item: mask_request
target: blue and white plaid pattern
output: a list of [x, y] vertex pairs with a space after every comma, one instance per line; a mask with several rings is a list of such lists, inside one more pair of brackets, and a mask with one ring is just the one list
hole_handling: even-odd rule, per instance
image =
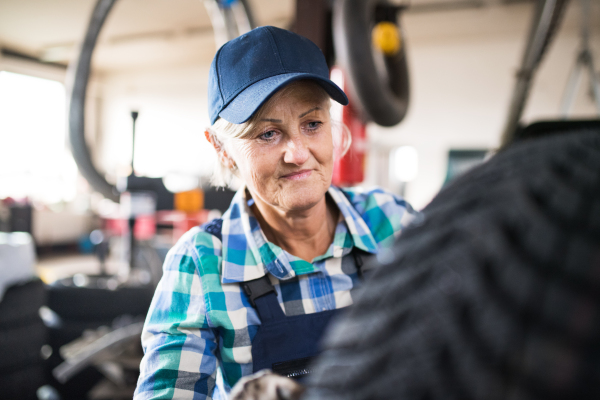
[[252, 373], [251, 343], [261, 323], [256, 311], [251, 305], [239, 283], [264, 276], [267, 271], [276, 290], [278, 299], [286, 315], [300, 315], [341, 308], [352, 304], [352, 289], [358, 282], [356, 268], [349, 255], [354, 246], [371, 254], [390, 246], [401, 231], [417, 214], [405, 201], [380, 189], [367, 191], [330, 187], [328, 193], [338, 206], [340, 215], [333, 242], [325, 254], [314, 259], [311, 263], [298, 258], [267, 241], [248, 205], [244, 188], [236, 194], [229, 209], [223, 216], [222, 241], [198, 228], [188, 231], [169, 252], [165, 261], [163, 276], [156, 290], [146, 321], [142, 338], [145, 355], [142, 361], [135, 399], [192, 399], [225, 398], [230, 389], [241, 377]]

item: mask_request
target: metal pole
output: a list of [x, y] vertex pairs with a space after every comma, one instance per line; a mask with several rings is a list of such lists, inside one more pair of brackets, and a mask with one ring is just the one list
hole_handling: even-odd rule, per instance
[[132, 146], [131, 167], [131, 176], [135, 175], [134, 165], [135, 149], [136, 124], [136, 121], [138, 117], [139, 113], [138, 111], [133, 111], [131, 112], [132, 122]]
[[590, 0], [581, 0], [581, 48], [577, 57], [576, 62], [569, 76], [561, 104], [560, 110], [563, 118], [566, 118], [575, 100], [576, 94], [581, 82], [582, 72], [586, 69], [589, 75], [590, 88], [595, 104], [597, 112], [600, 116], [600, 80], [596, 74], [592, 54], [589, 47], [590, 25]]
[[585, 53], [585, 61], [589, 73], [590, 87], [595, 103], [598, 115], [600, 115], [600, 79], [597, 74], [594, 66], [593, 57], [590, 48], [589, 41], [591, 25], [590, 23], [591, 5], [590, 0], [581, 0], [582, 16], [582, 46]]
[[246, 0], [233, 0], [229, 1], [219, 0], [204, 0], [203, 3], [208, 13], [213, 29], [215, 40], [215, 44], [217, 49], [227, 42], [242, 34], [247, 32], [255, 27], [255, 25], [250, 7]]
[[517, 74], [517, 79], [509, 109], [507, 121], [504, 128], [502, 136], [502, 146], [506, 145], [512, 141], [516, 132], [521, 116], [523, 112], [532, 81], [533, 76], [541, 60], [553, 32], [553, 28], [557, 27], [559, 14], [566, 4], [566, 0], [539, 0], [534, 15], [527, 46], [523, 56], [523, 60], [520, 68]]
[[577, 56], [577, 60], [569, 76], [568, 80], [567, 85], [564, 92], [560, 110], [563, 119], [566, 119], [573, 103], [581, 80], [581, 73], [582, 67], [581, 62], [581, 54]]
[[588, 54], [587, 65], [590, 78], [590, 83], [591, 89], [595, 102], [597, 114], [600, 115], [600, 79], [597, 74], [595, 69], [591, 52], [590, 53], [588, 49]]

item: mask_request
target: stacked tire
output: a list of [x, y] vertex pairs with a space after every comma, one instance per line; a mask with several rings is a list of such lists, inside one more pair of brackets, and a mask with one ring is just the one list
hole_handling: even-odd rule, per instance
[[44, 360], [42, 349], [48, 340], [48, 331], [40, 317], [39, 310], [46, 302], [47, 291], [42, 281], [37, 278], [22, 284], [14, 285], [8, 288], [0, 302], [0, 397], [4, 400], [22, 400], [37, 399], [36, 390], [46, 383]]
[[[130, 320], [134, 318], [142, 318], [146, 315], [155, 289], [150, 286], [128, 287], [121, 287], [115, 290], [96, 287], [92, 284], [85, 287], [78, 287], [73, 284], [72, 279], [67, 279], [48, 286], [48, 307], [60, 317], [60, 324], [49, 329], [49, 342], [53, 351], [49, 363], [49, 372], [64, 361], [60, 354], [60, 347], [82, 336], [86, 330], [94, 330], [102, 326], [112, 328], [122, 320]], [[49, 373], [48, 377], [51, 383], [60, 393], [63, 400], [78, 399], [84, 398], [91, 389], [103, 379], [104, 375], [91, 365], [84, 369], [65, 383], [60, 383]], [[139, 350], [141, 355], [141, 343]]]

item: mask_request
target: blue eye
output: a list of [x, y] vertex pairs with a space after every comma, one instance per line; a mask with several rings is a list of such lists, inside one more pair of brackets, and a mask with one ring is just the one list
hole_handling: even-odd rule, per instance
[[267, 131], [259, 136], [260, 139], [264, 140], [268, 140], [273, 139], [276, 133], [274, 132], [276, 131]]
[[312, 121], [307, 124], [309, 130], [314, 130], [318, 129], [321, 124], [321, 122], [316, 121]]

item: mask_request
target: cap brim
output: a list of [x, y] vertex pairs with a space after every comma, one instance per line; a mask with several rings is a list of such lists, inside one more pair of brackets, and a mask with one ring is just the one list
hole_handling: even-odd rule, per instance
[[225, 107], [220, 111], [219, 116], [232, 123], [239, 124], [248, 121], [255, 112], [276, 92], [283, 87], [294, 81], [305, 79], [313, 80], [323, 88], [333, 100], [343, 105], [348, 105], [348, 99], [345, 93], [334, 83], [330, 80], [317, 75], [304, 73], [289, 73], [274, 76], [261, 80], [249, 86], [241, 92]]

